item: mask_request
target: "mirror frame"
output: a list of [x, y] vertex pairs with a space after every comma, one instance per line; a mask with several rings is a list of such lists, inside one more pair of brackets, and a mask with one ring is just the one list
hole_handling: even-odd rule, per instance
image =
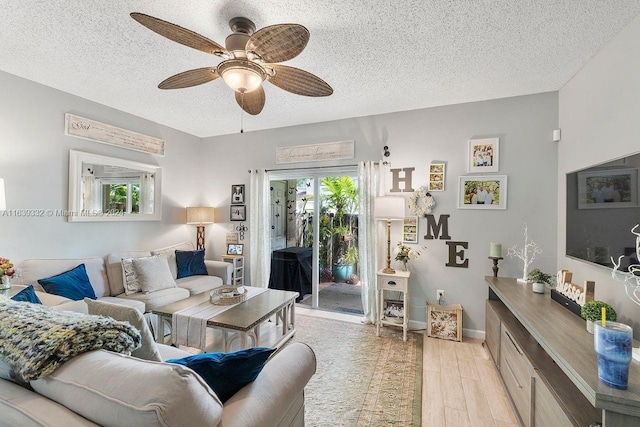
[[[162, 168], [158, 166], [127, 160], [83, 152], [74, 150], [70, 150], [69, 167], [69, 195], [67, 219], [70, 222], [111, 222], [134, 221], [157, 221], [161, 220], [161, 209], [162, 193], [161, 189], [162, 173]], [[154, 174], [154, 214], [131, 214], [90, 216], [81, 215], [82, 207], [82, 167], [83, 163], [97, 164], [122, 167], [148, 172]]]

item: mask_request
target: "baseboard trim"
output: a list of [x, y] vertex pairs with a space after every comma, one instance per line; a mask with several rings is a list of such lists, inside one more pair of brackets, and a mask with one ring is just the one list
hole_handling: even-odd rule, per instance
[[[481, 330], [477, 330], [465, 328], [463, 328], [462, 333], [463, 337], [485, 339], [485, 331]], [[426, 331], [426, 322], [424, 322], [409, 320], [409, 330], [416, 331]]]

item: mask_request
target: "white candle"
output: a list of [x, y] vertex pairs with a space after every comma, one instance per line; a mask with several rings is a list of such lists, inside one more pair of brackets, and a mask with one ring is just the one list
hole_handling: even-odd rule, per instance
[[490, 251], [489, 256], [492, 257], [502, 257], [502, 247], [501, 243], [495, 243], [491, 242], [490, 245]]

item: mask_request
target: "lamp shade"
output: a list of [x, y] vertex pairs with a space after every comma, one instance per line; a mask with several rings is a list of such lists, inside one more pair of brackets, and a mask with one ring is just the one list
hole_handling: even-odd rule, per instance
[[403, 197], [393, 196], [383, 196], [375, 198], [374, 214], [377, 219], [384, 220], [394, 220], [404, 219], [405, 215], [405, 200]]
[[186, 207], [186, 224], [209, 224], [214, 223], [215, 212], [215, 208], [211, 207]]
[[0, 178], [0, 210], [6, 210], [5, 187], [4, 186], [4, 179]]

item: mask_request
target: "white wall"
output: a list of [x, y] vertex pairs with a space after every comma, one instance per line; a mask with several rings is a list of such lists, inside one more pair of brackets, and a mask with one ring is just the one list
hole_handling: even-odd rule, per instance
[[[68, 209], [68, 174], [69, 150], [72, 149], [158, 165], [163, 168], [163, 204], [161, 221], [143, 222], [70, 223], [63, 217], [18, 217], [0, 216], [0, 255], [18, 261], [28, 258], [54, 258], [59, 257], [102, 256], [110, 252], [138, 249], [151, 249], [187, 240], [195, 241], [195, 229], [185, 224], [184, 207], [201, 201], [199, 149], [200, 139], [178, 131], [12, 75], [0, 72], [0, 153], [0, 175], [5, 181], [7, 209]], [[166, 140], [166, 156], [160, 157], [64, 135], [64, 115], [68, 112]]]
[[609, 269], [592, 265], [565, 257], [566, 173], [640, 151], [640, 102], [640, 18], [636, 18], [613, 40], [607, 45], [572, 79], [559, 92], [559, 122], [562, 129], [562, 140], [559, 144], [558, 161], [558, 267], [574, 271], [574, 283], [582, 283], [586, 280], [596, 280], [595, 298], [611, 304], [618, 312], [620, 321], [633, 325], [635, 338], [640, 338], [640, 306], [633, 303], [625, 294], [623, 287], [611, 278]]
[[[429, 248], [420, 258], [409, 263], [411, 271], [411, 320], [425, 322], [425, 300], [435, 300], [436, 289], [445, 289], [446, 303], [461, 303], [464, 309], [464, 329], [484, 331], [484, 302], [488, 292], [483, 276], [492, 274], [491, 262], [488, 258], [489, 242], [502, 242], [505, 254], [508, 246], [523, 243], [523, 221], [528, 224], [531, 236], [544, 252], [533, 265], [554, 274], [556, 261], [557, 185], [557, 145], [551, 141], [552, 130], [558, 127], [557, 92], [535, 95], [396, 113], [211, 138], [204, 140], [203, 160], [206, 164], [205, 177], [205, 199], [219, 208], [220, 223], [208, 227], [209, 244], [215, 253], [222, 253], [229, 224], [228, 208], [232, 184], [250, 184], [249, 170], [258, 168], [275, 169], [282, 167], [275, 164], [275, 147], [354, 139], [356, 143], [356, 159], [340, 162], [347, 165], [362, 160], [379, 160], [382, 156], [382, 147], [387, 144], [391, 152], [390, 160], [393, 168], [416, 167], [413, 183], [415, 188], [427, 184], [429, 164], [433, 161], [447, 162], [446, 192], [434, 192], [437, 203], [434, 215], [450, 214], [449, 232], [453, 240], [469, 241], [469, 248], [465, 253], [470, 262], [468, 269], [444, 267], [448, 260], [447, 247], [443, 240], [425, 241], [426, 219], [420, 221], [420, 244]], [[502, 211], [460, 210], [456, 208], [458, 177], [466, 174], [466, 157], [469, 138], [500, 137], [500, 174], [508, 175], [508, 210]], [[518, 259], [506, 259], [501, 262], [500, 276], [521, 276], [522, 264]], [[400, 241], [400, 228], [396, 226], [393, 231], [392, 242]], [[290, 165], [294, 167], [322, 166], [327, 163], [307, 164]], [[245, 118], [246, 129], [251, 127], [251, 118]]]

